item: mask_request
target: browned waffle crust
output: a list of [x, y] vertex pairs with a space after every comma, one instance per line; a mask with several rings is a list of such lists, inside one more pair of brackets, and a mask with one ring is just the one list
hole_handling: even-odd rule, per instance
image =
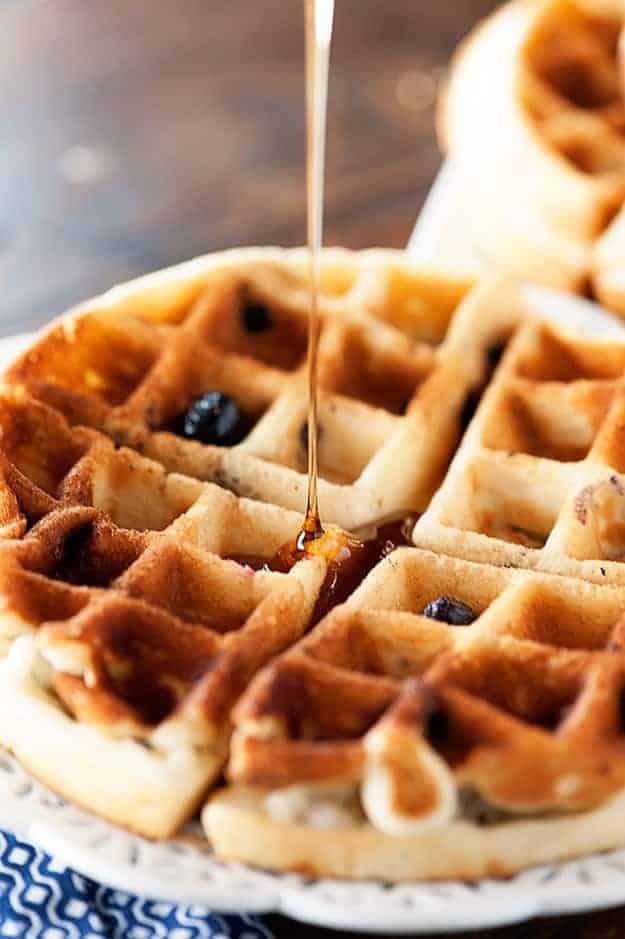
[[3, 441], [3, 538], [0, 542], [1, 644], [10, 651], [2, 690], [4, 717], [0, 722], [0, 737], [35, 773], [59, 791], [116, 822], [151, 836], [167, 836], [188, 818], [219, 771], [227, 754], [230, 707], [259, 666], [298, 637], [306, 627], [326, 570], [322, 558], [296, 565], [289, 574], [253, 570], [226, 558], [244, 556], [270, 559], [282, 544], [298, 532], [300, 516], [278, 508], [240, 500], [216, 486], [175, 474], [89, 429], [72, 430], [56, 411], [7, 390], [0, 400]]
[[[58, 791], [119, 824], [153, 837], [167, 837], [192, 816], [228, 762], [234, 706], [237, 726], [228, 773], [233, 786], [207, 807], [205, 821], [219, 853], [260, 864], [348, 876], [437, 877], [500, 871], [625, 841], [618, 811], [624, 779], [620, 714], [622, 658], [619, 619], [625, 607], [622, 454], [625, 346], [570, 338], [530, 319], [513, 286], [501, 282], [477, 286], [413, 268], [399, 252], [324, 253], [321, 348], [321, 506], [324, 519], [370, 539], [388, 521], [421, 514], [413, 537], [436, 553], [410, 548], [392, 552], [349, 597], [304, 637], [329, 601], [328, 584], [337, 573], [322, 556], [302, 560], [287, 573], [275, 555], [299, 530], [305, 487], [306, 256], [300, 251], [249, 250], [214, 255], [118, 288], [58, 321], [7, 371], [0, 399], [0, 641], [8, 656], [0, 669], [0, 739], [36, 774]], [[176, 422], [196, 396], [210, 389], [229, 394], [249, 421], [234, 446], [207, 445], [178, 436]], [[456, 627], [420, 615], [425, 605], [447, 593], [480, 614], [472, 626]], [[352, 581], [394, 546], [375, 542]]]
[[[205, 825], [219, 853], [264, 866], [297, 869], [311, 874], [392, 879], [501, 876], [529, 865], [620, 844], [625, 836], [623, 691], [625, 683], [621, 590], [581, 583], [567, 578], [489, 567], [405, 547], [394, 552], [372, 572], [346, 606], [336, 609], [307, 637], [259, 675], [237, 708], [229, 772], [233, 787], [216, 796], [204, 810]], [[420, 615], [428, 603], [443, 594], [468, 602], [477, 617], [470, 626], [452, 626]]]

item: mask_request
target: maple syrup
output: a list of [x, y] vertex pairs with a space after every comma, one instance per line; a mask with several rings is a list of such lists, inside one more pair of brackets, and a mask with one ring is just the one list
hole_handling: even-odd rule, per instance
[[306, 50], [306, 67], [307, 163], [306, 167], [307, 199], [307, 235], [309, 259], [310, 300], [308, 326], [308, 349], [307, 358], [308, 380], [308, 488], [305, 520], [296, 542], [296, 549], [304, 553], [307, 543], [322, 537], [324, 531], [320, 517], [318, 501], [318, 475], [317, 368], [319, 333], [319, 311], [320, 271], [323, 222], [323, 210], [327, 93], [330, 48], [334, 11], [334, 0], [305, 0]]
[[409, 544], [415, 519], [406, 519], [380, 527], [375, 538], [365, 543], [331, 525], [324, 528], [321, 521], [318, 500], [317, 360], [318, 356], [320, 271], [323, 222], [323, 201], [328, 72], [334, 9], [334, 0], [304, 0], [306, 28], [307, 190], [307, 232], [309, 259], [310, 301], [309, 307], [307, 369], [308, 373], [308, 421], [307, 425], [308, 481], [306, 513], [302, 527], [296, 537], [284, 545], [272, 559], [255, 556], [239, 556], [231, 558], [252, 569], [288, 572], [300, 559], [322, 556], [327, 563], [327, 574], [319, 595], [312, 619], [316, 623], [333, 607], [347, 599], [376, 564], [396, 547]]
[[319, 622], [332, 608], [346, 601], [374, 567], [397, 547], [412, 546], [411, 534], [416, 522], [416, 517], [408, 517], [380, 527], [374, 539], [362, 542], [350, 535], [346, 540], [343, 532], [338, 532], [342, 540], [335, 539], [340, 548], [333, 556], [323, 543], [324, 538], [310, 547], [318, 547], [328, 561], [328, 569], [324, 583], [320, 591], [312, 617], [312, 624]]
[[286, 573], [300, 560], [321, 555], [327, 562], [327, 574], [316, 604], [310, 624], [315, 624], [335, 606], [345, 601], [360, 584], [377, 563], [398, 547], [412, 545], [411, 534], [417, 519], [413, 515], [380, 527], [374, 539], [363, 542], [333, 526], [328, 526], [323, 535], [302, 545], [298, 543], [299, 537], [285, 544], [274, 556], [269, 558], [257, 555], [231, 555], [230, 559], [255, 571], [261, 570]]

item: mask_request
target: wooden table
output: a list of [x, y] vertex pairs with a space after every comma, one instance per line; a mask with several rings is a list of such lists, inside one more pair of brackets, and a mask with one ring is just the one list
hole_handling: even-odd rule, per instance
[[[209, 250], [244, 244], [303, 242], [305, 227], [303, 176], [303, 44], [300, 3], [291, 0], [156, 3], [152, 0], [113, 0], [91, 4], [81, 0], [6, 0], [0, 6], [0, 29], [3, 40], [0, 74], [3, 145], [0, 151], [0, 283], [2, 287], [0, 335], [32, 328], [77, 301], [122, 280]], [[474, 20], [494, 6], [493, 0], [443, 0], [420, 4], [410, 0], [338, 0], [330, 93], [326, 241], [351, 246], [404, 245], [440, 160], [433, 134], [433, 102], [451, 48]], [[480, 933], [485, 939], [622, 938], [625, 912], [620, 910]], [[327, 935], [324, 931], [272, 917], [267, 920], [277, 936], [291, 939]]]
[[[189, 0], [180, 3], [128, 0], [87, 3], [76, 0], [5, 0], [0, 6], [3, 46], [0, 73], [3, 138], [0, 150], [0, 281], [2, 288], [0, 331], [13, 332], [37, 325], [68, 306], [120, 280], [212, 250], [244, 244], [299, 244], [305, 239], [304, 174], [303, 41], [301, 1]], [[434, 4], [400, 0], [338, 0], [330, 95], [326, 241], [351, 246], [404, 245], [440, 159], [433, 133], [433, 101], [450, 50], [469, 24], [494, 5], [492, 0], [439, 0]]]

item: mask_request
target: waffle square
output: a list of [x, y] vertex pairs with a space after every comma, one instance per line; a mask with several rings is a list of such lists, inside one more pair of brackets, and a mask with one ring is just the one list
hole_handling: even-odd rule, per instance
[[[315, 875], [401, 879], [503, 875], [529, 864], [588, 851], [594, 819], [594, 849], [619, 843], [624, 833], [622, 818], [625, 748], [622, 708], [625, 671], [622, 591], [549, 575], [491, 567], [408, 548], [396, 550], [376, 567], [346, 604], [333, 610], [312, 632], [258, 675], [235, 710], [235, 727], [228, 773], [232, 786], [212, 799], [204, 810], [204, 822], [219, 854], [266, 866], [304, 870]], [[475, 619], [468, 625], [454, 626], [423, 615], [428, 604], [444, 595], [468, 605]]]
[[414, 540], [418, 546], [496, 565], [532, 568], [586, 579], [601, 584], [625, 584], [625, 485], [623, 455], [625, 416], [624, 386], [625, 345], [612, 341], [591, 341], [568, 338], [544, 324], [526, 323], [512, 339], [440, 489], [415, 527]]

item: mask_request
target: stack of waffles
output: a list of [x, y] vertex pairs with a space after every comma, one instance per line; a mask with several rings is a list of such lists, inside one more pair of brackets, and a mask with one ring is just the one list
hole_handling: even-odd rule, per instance
[[625, 315], [625, 285], [622, 272], [625, 255], [625, 76], [622, 3], [611, 0], [549, 0], [537, 4], [528, 0], [513, 0], [491, 17], [464, 42], [453, 60], [449, 83], [440, 107], [439, 124], [442, 143], [472, 189], [465, 208], [473, 267], [495, 267], [536, 281], [584, 293], [590, 291], [621, 315]]
[[[625, 843], [625, 628], [625, 456], [625, 344], [574, 339], [531, 317], [513, 284], [476, 284], [413, 268], [401, 253], [326, 251], [323, 258], [320, 359], [320, 505], [327, 534], [294, 564], [288, 547], [302, 525], [307, 441], [305, 367], [308, 298], [306, 254], [274, 249], [226, 252], [119, 287], [59, 320], [7, 370], [0, 394], [0, 644], [0, 740], [40, 779], [75, 802], [148, 837], [170, 837], [199, 811], [217, 854], [266, 867], [387, 880], [506, 873], [533, 863]], [[237, 418], [208, 439], [188, 431], [188, 415], [210, 393]]]

